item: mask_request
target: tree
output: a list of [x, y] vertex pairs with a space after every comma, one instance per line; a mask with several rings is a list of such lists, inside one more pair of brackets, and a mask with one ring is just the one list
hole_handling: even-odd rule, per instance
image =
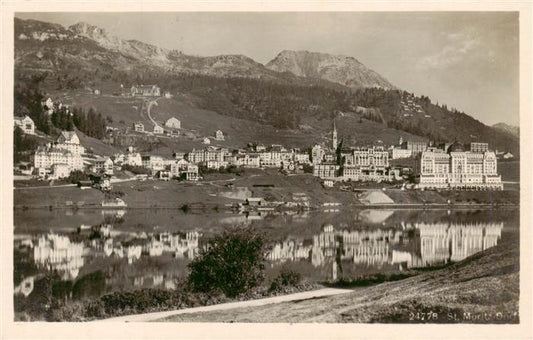
[[209, 293], [219, 291], [223, 292], [226, 296], [233, 297], [248, 291], [261, 283], [264, 278], [264, 241], [262, 236], [256, 234], [245, 228], [236, 228], [225, 232], [210, 239], [206, 248], [200, 251], [199, 256], [188, 265], [190, 272], [188, 279], [188, 285], [193, 291]]

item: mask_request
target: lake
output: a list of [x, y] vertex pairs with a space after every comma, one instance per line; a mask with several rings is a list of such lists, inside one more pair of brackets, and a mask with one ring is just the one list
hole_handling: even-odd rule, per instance
[[301, 213], [243, 215], [223, 212], [190, 212], [168, 209], [151, 210], [147, 209], [109, 210], [85, 209], [72, 210], [16, 209], [14, 215], [15, 294], [22, 299], [31, 296], [38, 281], [52, 273], [57, 274], [54, 280], [69, 287], [72, 300], [99, 296], [105, 293], [155, 287], [170, 289], [176, 287], [176, 281], [187, 276], [187, 264], [196, 256], [210, 237], [236, 225], [245, 225], [264, 235], [268, 246], [266, 272], [267, 280], [273, 278], [284, 267], [298, 271], [307, 281], [322, 282], [344, 279], [348, 280], [368, 275], [400, 273], [415, 268], [431, 267], [459, 261], [471, 255], [494, 246], [503, 238], [519, 238], [519, 210], [401, 210], [371, 209], [359, 210], [331, 209]]

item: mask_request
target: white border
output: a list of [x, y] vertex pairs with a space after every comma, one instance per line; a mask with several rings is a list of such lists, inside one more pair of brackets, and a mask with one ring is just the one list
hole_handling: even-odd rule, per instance
[[[0, 103], [2, 112], [0, 142], [2, 150], [2, 194], [0, 198], [0, 217], [3, 234], [1, 240], [1, 326], [0, 330], [2, 338], [14, 339], [19, 338], [173, 338], [206, 339], [218, 338], [239, 339], [258, 338], [262, 339], [325, 338], [338, 339], [355, 338], [444, 339], [467, 339], [532, 338], [531, 269], [531, 253], [532, 189], [531, 163], [532, 147], [531, 134], [533, 130], [532, 118], [531, 19], [531, 1], [521, 1], [479, 2], [453, 1], [363, 1], [353, 2], [301, 1], [286, 2], [282, 1], [235, 1], [231, 2], [213, 1], [192, 2], [132, 1], [29, 1], [25, 2], [7, 1], [2, 2], [1, 41], [2, 59], [1, 78], [2, 94]], [[358, 324], [222, 324], [193, 323], [113, 324], [112, 327], [86, 323], [13, 323], [12, 240], [13, 234], [12, 146], [13, 74], [13, 12], [33, 12], [95, 12], [110, 11], [114, 12], [163, 11], [302, 11], [306, 12], [325, 11], [520, 11], [520, 117], [521, 139], [521, 217], [520, 325], [380, 325]]]

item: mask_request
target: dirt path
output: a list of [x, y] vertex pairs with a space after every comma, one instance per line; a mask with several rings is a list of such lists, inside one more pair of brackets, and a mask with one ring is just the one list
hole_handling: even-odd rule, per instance
[[152, 313], [141, 314], [117, 317], [102, 320], [98, 320], [95, 322], [144, 322], [155, 321], [178, 315], [205, 312], [225, 310], [237, 308], [262, 306], [267, 305], [285, 302], [304, 300], [353, 292], [351, 289], [345, 289], [325, 288], [317, 290], [298, 293], [261, 299], [228, 303], [225, 303], [216, 305], [190, 308], [178, 310]]
[[152, 119], [151, 113], [151, 109], [152, 105], [158, 105], [157, 102], [158, 99], [154, 99], [156, 100], [150, 101], [148, 102], [147, 109], [147, 113], [148, 117], [152, 122], [154, 125], [155, 126], [159, 126], [153, 118]]

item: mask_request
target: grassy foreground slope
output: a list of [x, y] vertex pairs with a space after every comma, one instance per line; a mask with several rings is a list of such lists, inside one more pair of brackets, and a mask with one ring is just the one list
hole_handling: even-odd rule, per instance
[[[391, 322], [442, 323], [464, 322], [469, 323], [518, 323], [519, 295], [519, 255], [518, 236], [501, 240], [499, 245], [443, 269], [425, 273], [404, 280], [380, 284], [375, 286], [357, 290], [353, 293], [336, 296], [255, 307], [175, 316], [159, 321], [184, 322], [278, 322], [387, 323]], [[429, 313], [431, 320], [427, 321]]]

